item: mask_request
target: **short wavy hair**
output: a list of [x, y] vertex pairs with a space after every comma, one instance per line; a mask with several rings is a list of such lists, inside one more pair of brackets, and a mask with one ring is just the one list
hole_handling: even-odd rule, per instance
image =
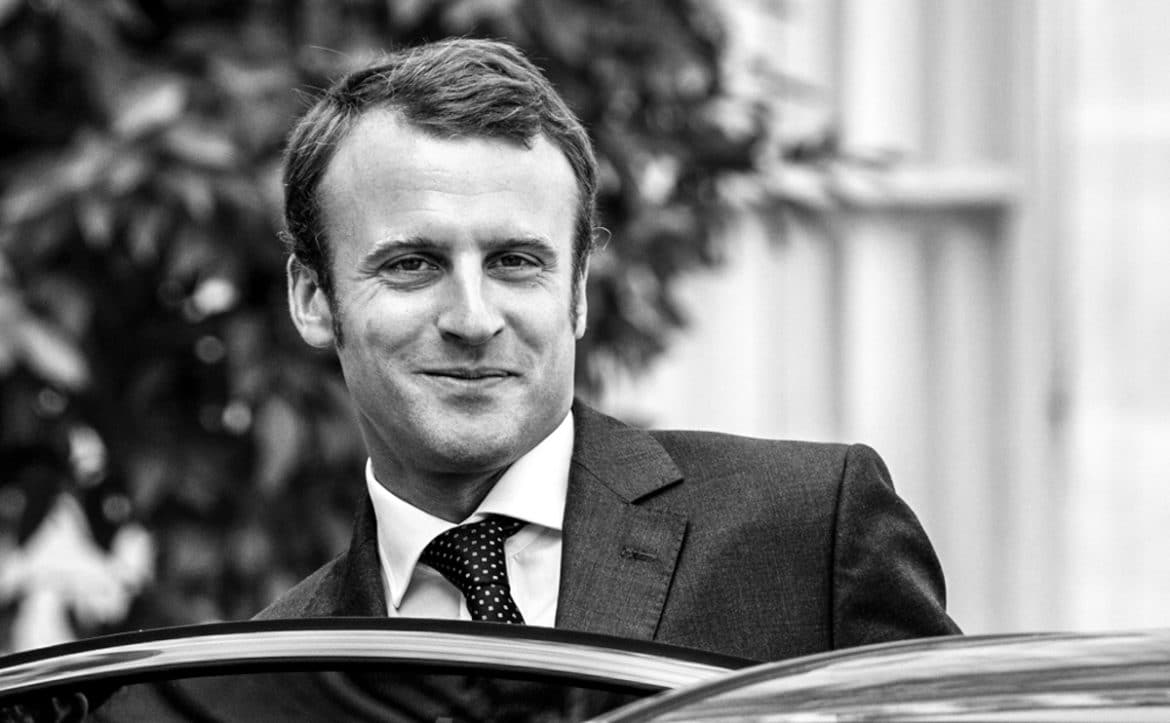
[[565, 154], [575, 176], [578, 198], [574, 232], [573, 271], [580, 275], [593, 246], [596, 208], [597, 162], [587, 131], [541, 72], [516, 47], [501, 41], [459, 38], [413, 47], [390, 54], [378, 64], [349, 73], [331, 86], [297, 122], [286, 144], [283, 176], [286, 229], [281, 235], [295, 260], [313, 272], [331, 305], [334, 300], [330, 247], [321, 212], [319, 186], [337, 149], [367, 109], [391, 109], [416, 128], [441, 138], [470, 137], [506, 139], [528, 147], [542, 134]]

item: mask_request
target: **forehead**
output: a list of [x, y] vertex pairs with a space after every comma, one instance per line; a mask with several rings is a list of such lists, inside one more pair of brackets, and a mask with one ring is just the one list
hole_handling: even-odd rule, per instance
[[550, 236], [549, 241], [571, 243], [576, 212], [577, 190], [575, 177], [564, 153], [543, 136], [536, 137], [528, 147], [506, 139], [478, 137], [443, 138], [414, 126], [389, 109], [365, 112], [339, 146], [325, 173], [319, 192], [324, 223], [330, 236], [369, 238], [374, 235], [418, 233], [420, 224], [439, 234], [479, 234], [522, 233]]

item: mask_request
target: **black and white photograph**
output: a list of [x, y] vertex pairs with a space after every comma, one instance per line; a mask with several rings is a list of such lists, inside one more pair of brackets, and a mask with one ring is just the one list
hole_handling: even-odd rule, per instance
[[0, 723], [35, 721], [1154, 721], [1170, 719], [1170, 88], [1170, 0], [0, 0]]

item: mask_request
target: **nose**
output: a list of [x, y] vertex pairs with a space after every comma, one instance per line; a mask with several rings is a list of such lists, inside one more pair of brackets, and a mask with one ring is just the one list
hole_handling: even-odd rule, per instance
[[504, 320], [489, 296], [489, 289], [485, 288], [488, 282], [481, 270], [456, 270], [448, 276], [444, 297], [437, 324], [440, 332], [445, 338], [476, 346], [486, 343], [503, 329]]

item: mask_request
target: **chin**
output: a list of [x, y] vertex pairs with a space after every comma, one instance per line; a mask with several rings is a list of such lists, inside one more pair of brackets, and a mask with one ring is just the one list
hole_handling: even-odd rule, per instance
[[483, 471], [495, 471], [511, 464], [530, 449], [514, 438], [493, 435], [489, 438], [481, 438], [473, 434], [448, 440], [436, 450], [452, 473]]
[[[496, 408], [485, 414], [447, 414], [431, 416], [427, 445], [435, 456], [437, 465], [452, 473], [470, 473], [499, 470], [510, 465], [537, 445], [555, 428], [556, 420], [539, 417], [531, 413], [531, 406], [509, 405], [507, 409]], [[516, 424], [517, 419], [526, 420], [526, 424]]]

